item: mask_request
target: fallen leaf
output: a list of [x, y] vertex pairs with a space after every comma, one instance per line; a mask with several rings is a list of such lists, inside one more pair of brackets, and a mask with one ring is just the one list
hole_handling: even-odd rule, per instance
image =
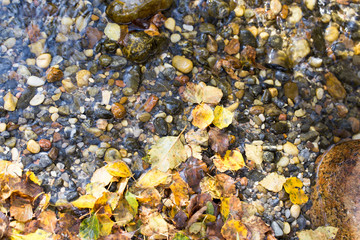
[[147, 172], [141, 175], [136, 184], [136, 187], [141, 188], [150, 188], [155, 187], [161, 184], [164, 184], [167, 180], [170, 175], [170, 174], [160, 171], [156, 169], [152, 169]]
[[313, 230], [304, 230], [296, 233], [299, 239], [300, 240], [329, 240], [336, 239], [336, 236], [339, 229], [335, 227], [327, 226], [325, 227], [318, 227], [317, 229]]
[[180, 136], [176, 137], [172, 136], [166, 136], [168, 137], [163, 137], [159, 139], [155, 145], [153, 145], [149, 153], [150, 158], [149, 159], [149, 163], [151, 163], [153, 167], [158, 169], [161, 171], [166, 172], [170, 169], [174, 169], [187, 159], [186, 151], [183, 144], [180, 140]]
[[120, 197], [117, 193], [111, 192], [104, 192], [102, 196], [96, 200], [94, 205], [93, 210], [94, 211], [101, 213], [106, 213], [110, 216], [111, 216], [112, 212], [116, 207], [120, 198]]
[[192, 157], [190, 157], [186, 162], [186, 166], [184, 170], [184, 174], [186, 178], [186, 180], [191, 189], [196, 192], [199, 193], [201, 190], [199, 185], [201, 180], [203, 179], [205, 175], [208, 171], [208, 169], [205, 163], [199, 159]]
[[131, 207], [133, 211], [133, 215], [136, 215], [138, 211], [138, 207], [139, 205], [136, 199], [136, 196], [130, 192], [128, 190], [125, 195], [125, 198]]
[[221, 157], [220, 154], [215, 154], [215, 158], [213, 160], [214, 164], [216, 167], [220, 172], [224, 172], [228, 170], [235, 171], [240, 169], [245, 166], [244, 158], [243, 157], [240, 151], [236, 150], [227, 150], [225, 155], [223, 156], [225, 157]]
[[234, 113], [221, 106], [216, 106], [214, 110], [214, 115], [213, 124], [220, 129], [226, 128], [227, 127], [231, 124], [233, 119]]
[[55, 233], [56, 224], [57, 222], [57, 218], [55, 212], [50, 210], [46, 210], [42, 212], [41, 212], [38, 218], [39, 220], [39, 226], [43, 229], [49, 232], [54, 233]]
[[31, 203], [30, 199], [22, 197], [19, 194], [13, 193], [10, 198], [10, 205], [11, 203], [10, 210], [10, 215], [16, 219], [18, 221], [22, 222], [26, 222], [31, 219], [33, 218], [33, 212]]
[[26, 174], [27, 177], [33, 182], [38, 185], [41, 185], [41, 182], [35, 175], [32, 171], [27, 171]]
[[123, 232], [119, 232], [112, 234], [109, 235], [103, 238], [103, 240], [131, 240], [131, 239], [134, 234], [133, 233], [129, 233], [124, 231]]
[[202, 159], [202, 153], [203, 149], [200, 145], [193, 143], [189, 143], [191, 144], [187, 144], [184, 146], [187, 154], [187, 157], [192, 157], [200, 159]]
[[212, 197], [213, 198], [220, 199], [223, 197], [229, 197], [236, 192], [234, 180], [229, 176], [225, 174], [219, 174], [214, 177], [216, 178], [210, 177], [205, 177], [201, 180], [200, 185], [200, 187], [203, 193], [209, 193]]
[[190, 238], [185, 235], [181, 233], [176, 233], [172, 239], [173, 240], [190, 240]]
[[177, 172], [175, 172], [172, 177], [173, 181], [169, 188], [170, 188], [173, 194], [174, 201], [176, 205], [180, 207], [182, 206], [186, 206], [189, 200], [189, 187], [187, 183], [181, 178], [179, 173]]
[[106, 165], [105, 168], [112, 176], [118, 177], [122, 177], [126, 178], [131, 176], [131, 172], [129, 168], [126, 163], [121, 161], [116, 161], [118, 162], [112, 162]]
[[232, 196], [228, 198], [222, 198], [221, 200], [220, 211], [225, 220], [229, 218], [231, 216], [232, 219], [236, 220], [240, 220], [242, 216], [242, 204], [239, 198], [235, 196]]
[[286, 179], [285, 177], [274, 172], [266, 176], [263, 180], [258, 183], [265, 188], [270, 191], [277, 192], [281, 191], [281, 190], [283, 186], [286, 181]]
[[110, 234], [112, 230], [114, 224], [115, 224], [110, 218], [110, 217], [105, 214], [99, 214], [95, 215], [97, 216], [100, 226], [99, 236], [106, 236]]
[[10, 222], [8, 218], [5, 214], [0, 211], [0, 239], [6, 239], [5, 235], [6, 236], [8, 236], [10, 233], [9, 224]]
[[155, 239], [161, 238], [165, 238], [166, 239], [169, 233], [168, 226], [168, 224], [161, 215], [160, 213], [156, 212], [154, 212], [143, 219], [144, 223], [140, 228], [140, 232], [144, 235], [148, 237], [151, 237]]
[[113, 213], [116, 221], [116, 224], [120, 226], [123, 226], [131, 221], [134, 217], [133, 213], [132, 215], [132, 210], [130, 205], [129, 204], [125, 199], [121, 199], [118, 204], [116, 208]]
[[219, 128], [215, 127], [216, 128], [210, 128], [209, 133], [209, 141], [211, 149], [215, 152], [221, 154], [219, 155], [224, 155], [226, 151], [227, 151], [230, 144], [228, 135], [222, 132]]
[[117, 181], [116, 180], [115, 176], [114, 178], [106, 169], [105, 166], [96, 170], [93, 174], [90, 181], [92, 182], [90, 183], [102, 183], [104, 187], [105, 186], [107, 185], [111, 182]]
[[209, 135], [207, 131], [203, 129], [199, 129], [196, 131], [195, 131], [192, 129], [185, 134], [185, 139], [188, 144], [193, 143], [193, 144], [197, 144], [203, 146], [208, 146]]
[[241, 221], [237, 220], [229, 220], [227, 221], [226, 221], [221, 230], [221, 233], [226, 240], [245, 240], [249, 239], [250, 235], [249, 231], [248, 230], [244, 224]]
[[180, 96], [184, 102], [187, 102], [194, 103], [198, 104], [202, 102], [203, 94], [203, 89], [200, 85], [190, 82], [185, 85], [187, 86], [183, 86], [179, 88], [179, 92]]
[[209, 105], [203, 103], [199, 105], [198, 105], [193, 109], [192, 114], [193, 119], [192, 122], [193, 125], [201, 129], [203, 129], [210, 125], [213, 121], [214, 119], [214, 115], [213, 111]]
[[221, 100], [223, 96], [223, 92], [219, 88], [211, 86], [204, 86], [202, 90], [203, 90], [203, 96], [202, 100], [204, 103], [213, 104], [218, 104]]
[[301, 189], [303, 185], [302, 181], [296, 177], [290, 177], [292, 178], [288, 178], [284, 184], [284, 188], [287, 193], [289, 194], [290, 200], [291, 202], [295, 204], [299, 204], [299, 205], [307, 202], [308, 201], [308, 197], [305, 193], [304, 190]]
[[11, 240], [45, 240], [52, 239], [51, 236], [52, 234], [41, 229], [38, 229], [34, 232], [26, 235], [18, 234], [14, 234], [14, 232], [11, 236]]
[[256, 216], [253, 215], [252, 217], [246, 218], [242, 220], [245, 225], [248, 229], [251, 234], [251, 239], [254, 240], [258, 240], [267, 239], [265, 238], [268, 233], [272, 233], [272, 228], [265, 223], [260, 217]]
[[107, 192], [106, 188], [105, 188], [103, 183], [95, 182], [93, 183], [91, 183], [87, 184], [85, 190], [87, 195], [91, 195], [95, 197], [95, 198], [99, 198], [104, 194], [102, 193]]
[[196, 236], [198, 237], [205, 237], [206, 233], [206, 224], [203, 222], [196, 222], [194, 223], [190, 226], [188, 230], [190, 234], [198, 235]]
[[141, 202], [141, 205], [150, 207], [154, 207], [158, 206], [161, 202], [162, 197], [161, 196], [158, 190], [154, 188], [148, 188], [138, 194], [137, 195], [137, 199], [140, 204]]
[[76, 200], [70, 203], [74, 206], [78, 208], [88, 208], [90, 209], [94, 208], [95, 203], [97, 199], [94, 196], [90, 195], [82, 195]]
[[85, 240], [95, 240], [99, 238], [100, 232], [100, 224], [96, 214], [92, 215], [90, 217], [83, 220], [80, 225], [79, 232], [80, 237]]

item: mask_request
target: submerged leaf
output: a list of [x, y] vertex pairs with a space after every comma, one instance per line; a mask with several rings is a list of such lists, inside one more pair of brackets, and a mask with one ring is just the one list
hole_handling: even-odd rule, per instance
[[215, 158], [213, 160], [214, 164], [216, 167], [220, 172], [224, 172], [228, 170], [235, 171], [240, 169], [245, 166], [244, 158], [243, 157], [240, 151], [236, 150], [227, 150], [225, 155], [226, 156], [222, 157], [218, 154], [215, 154]]
[[152, 166], [164, 172], [168, 171], [169, 169], [173, 169], [180, 165], [180, 164], [186, 160], [187, 156], [185, 148], [179, 137], [169, 136], [159, 139], [155, 145], [153, 145], [149, 153], [150, 157], [148, 162], [152, 164]]
[[193, 109], [192, 114], [193, 119], [192, 122], [193, 125], [201, 129], [203, 129], [210, 125], [213, 121], [214, 120], [214, 116], [213, 111], [209, 105], [203, 103], [199, 105], [198, 105]]
[[209, 133], [209, 141], [211, 148], [214, 152], [218, 153], [221, 155], [225, 154], [226, 150], [227, 151], [230, 144], [228, 135], [224, 133], [218, 128], [214, 127], [216, 128], [210, 128]]
[[79, 234], [82, 239], [87, 240], [95, 240], [99, 238], [100, 232], [100, 224], [98, 219], [96, 215], [91, 215], [90, 217], [83, 220], [80, 225]]
[[234, 113], [221, 106], [216, 106], [214, 110], [214, 117], [213, 124], [220, 129], [226, 128], [227, 127], [231, 124], [233, 119]]

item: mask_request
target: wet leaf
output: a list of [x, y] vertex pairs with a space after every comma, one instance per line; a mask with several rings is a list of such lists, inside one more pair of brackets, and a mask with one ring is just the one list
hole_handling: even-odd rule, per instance
[[116, 161], [118, 162], [112, 162], [105, 166], [105, 168], [112, 176], [119, 177], [129, 177], [131, 176], [131, 172], [129, 168], [126, 163], [121, 161]]
[[114, 224], [115, 224], [110, 218], [110, 217], [105, 214], [99, 214], [95, 215], [97, 216], [100, 226], [100, 236], [106, 236], [110, 234], [112, 230]]
[[213, 124], [220, 129], [226, 128], [227, 127], [231, 124], [233, 119], [234, 113], [221, 106], [216, 106], [214, 110], [214, 117]]
[[22, 222], [26, 222], [31, 219], [33, 218], [33, 212], [31, 202], [28, 198], [24, 198], [22, 197], [18, 194], [12, 194], [10, 200], [10, 205], [11, 203], [10, 210], [10, 215], [16, 219], [18, 221]]
[[328, 226], [326, 227], [318, 227], [317, 229], [313, 230], [305, 230], [298, 232], [297, 233], [299, 240], [329, 240], [336, 239], [336, 235], [339, 229], [335, 227]]
[[256, 216], [252, 216], [248, 218], [246, 218], [242, 221], [251, 233], [251, 239], [265, 239], [266, 234], [271, 233], [272, 233], [272, 228], [265, 223], [260, 217]]
[[179, 173], [177, 172], [175, 172], [172, 177], [173, 179], [173, 181], [171, 185], [170, 184], [170, 188], [172, 192], [174, 197], [174, 201], [177, 206], [184, 206], [188, 203], [189, 199], [189, 190], [188, 192], [189, 187], [187, 183], [181, 178]]
[[181, 233], [176, 233], [174, 237], [173, 236], [173, 240], [190, 240], [190, 238], [185, 235]]
[[242, 206], [241, 202], [239, 198], [235, 196], [232, 196], [228, 198], [222, 198], [221, 201], [220, 211], [225, 220], [229, 218], [231, 215], [231, 218], [236, 220], [240, 220], [242, 216]]
[[93, 174], [91, 178], [91, 183], [102, 183], [104, 187], [105, 186], [107, 185], [111, 182], [116, 181], [116, 178], [111, 175], [106, 169], [105, 166], [96, 170]]
[[201, 180], [200, 185], [200, 187], [203, 193], [209, 193], [212, 197], [213, 198], [220, 199], [223, 197], [229, 197], [234, 194], [235, 194], [236, 190], [235, 187], [235, 183], [233, 179], [229, 176], [225, 174], [217, 174], [215, 178], [211, 177], [205, 177]]
[[266, 176], [263, 180], [259, 182], [261, 186], [262, 186], [268, 190], [275, 192], [280, 192], [283, 186], [286, 181], [285, 177], [274, 172]]
[[104, 186], [104, 184], [97, 182], [93, 182], [95, 183], [90, 183], [86, 185], [86, 194], [94, 196], [96, 198], [100, 198], [103, 194], [104, 192], [108, 192], [107, 191]]
[[14, 233], [12, 234], [10, 239], [13, 240], [46, 240], [51, 239], [51, 236], [52, 234], [41, 229], [37, 229], [35, 232], [25, 235], [18, 234]]
[[183, 101], [192, 103], [196, 103], [198, 104], [202, 102], [203, 94], [203, 90], [201, 86], [197, 84], [190, 82], [186, 84], [186, 87], [183, 87], [185, 86], [179, 88], [179, 93]]
[[213, 111], [209, 105], [203, 103], [199, 105], [198, 105], [193, 109], [192, 114], [193, 119], [192, 122], [193, 125], [201, 129], [203, 129], [210, 125], [213, 121], [214, 119], [214, 115]]
[[78, 208], [88, 208], [90, 209], [94, 208], [95, 203], [97, 199], [94, 196], [90, 195], [82, 195], [76, 200], [70, 203], [74, 206]]
[[113, 212], [115, 220], [116, 220], [116, 224], [120, 226], [123, 226], [128, 223], [132, 220], [134, 216], [132, 213], [132, 209], [128, 202], [125, 199], [121, 199], [118, 204], [117, 208]]
[[186, 141], [189, 145], [190, 143], [197, 144], [203, 146], [208, 146], [208, 144], [209, 136], [207, 131], [203, 129], [199, 129], [196, 131], [195, 131], [192, 129], [185, 134], [185, 137]]
[[0, 239], [2, 239], [9, 234], [9, 224], [10, 222], [8, 218], [5, 214], [0, 211]]
[[37, 178], [33, 172], [29, 171], [27, 173], [26, 171], [26, 176], [33, 182], [38, 185], [41, 185], [41, 181]]
[[216, 128], [210, 128], [209, 133], [209, 141], [211, 148], [214, 152], [218, 153], [221, 155], [225, 154], [226, 150], [227, 151], [230, 144], [228, 135], [224, 133], [218, 128], [214, 127]]
[[158, 190], [154, 188], [148, 188], [141, 192], [142, 193], [137, 194], [137, 199], [140, 204], [144, 206], [155, 207], [159, 205], [161, 201], [161, 197], [162, 198]]
[[138, 207], [139, 205], [135, 195], [128, 191], [127, 191], [125, 195], [125, 198], [133, 210], [134, 214], [132, 215], [136, 215], [138, 211]]
[[208, 171], [206, 164], [202, 161], [198, 159], [191, 157], [186, 161], [186, 166], [184, 170], [184, 174], [186, 178], [186, 180], [188, 184], [192, 189], [192, 190], [196, 192], [200, 192], [201, 191], [200, 186], [199, 187], [200, 182]]
[[160, 213], [156, 212], [148, 216], [144, 219], [144, 223], [140, 228], [140, 232], [144, 235], [150, 237], [157, 238], [161, 237], [163, 238], [168, 236], [168, 225], [167, 223], [161, 215]]
[[156, 168], [164, 172], [168, 171], [169, 169], [173, 169], [180, 165], [180, 164], [186, 160], [187, 156], [186, 151], [183, 144], [178, 137], [171, 136], [167, 136], [159, 139], [155, 145], [153, 145], [149, 153], [150, 157], [148, 162], [152, 164], [152, 167]]
[[55, 231], [57, 220], [56, 213], [50, 210], [46, 210], [46, 211], [41, 212], [38, 218], [40, 223], [39, 224], [40, 227], [49, 232], [50, 232], [54, 233]]
[[248, 239], [249, 232], [245, 225], [240, 221], [238, 220], [227, 220], [221, 230], [221, 233], [225, 239], [230, 240], [244, 240]]
[[299, 204], [299, 205], [307, 202], [308, 201], [308, 197], [302, 189], [301, 189], [303, 185], [302, 181], [296, 177], [290, 177], [292, 178], [288, 178], [284, 184], [284, 188], [287, 193], [288, 193], [290, 197], [290, 201], [295, 204]]
[[82, 239], [87, 240], [95, 240], [99, 238], [100, 232], [100, 224], [98, 219], [96, 215], [94, 214], [95, 215], [91, 215], [90, 217], [83, 220], [80, 225], [79, 234]]
[[141, 175], [141, 176], [136, 184], [136, 187], [141, 188], [150, 188], [155, 187], [166, 182], [170, 174], [160, 171], [156, 169], [152, 169], [147, 172]]
[[222, 93], [221, 89], [211, 86], [206, 86], [204, 87], [203, 88], [203, 99], [202, 99], [204, 103], [214, 104], [218, 104], [221, 100], [223, 96], [223, 91]]
[[240, 169], [245, 166], [245, 164], [244, 159], [240, 151], [236, 150], [227, 150], [225, 155], [222, 158], [219, 154], [215, 154], [215, 158], [213, 160], [214, 164], [216, 167], [220, 172], [224, 172], [228, 170], [235, 171]]

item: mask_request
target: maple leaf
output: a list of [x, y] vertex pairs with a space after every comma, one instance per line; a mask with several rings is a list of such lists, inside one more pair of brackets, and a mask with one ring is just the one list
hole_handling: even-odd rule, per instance
[[173, 169], [180, 165], [180, 164], [186, 160], [187, 156], [186, 150], [183, 144], [180, 140], [180, 135], [176, 137], [172, 136], [163, 137], [158, 140], [156, 144], [152, 146], [151, 150], [149, 152], [149, 162], [154, 167], [158, 169], [163, 172], [167, 172], [169, 169]]
[[79, 232], [80, 237], [85, 240], [95, 240], [99, 238], [100, 232], [100, 224], [97, 216], [94, 214], [95, 215], [91, 215], [90, 217], [83, 220], [80, 225]]
[[230, 144], [228, 135], [222, 132], [221, 131], [220, 129], [215, 127], [216, 128], [210, 128], [209, 133], [209, 142], [212, 150], [221, 155], [224, 155]]
[[235, 171], [240, 169], [245, 166], [245, 164], [244, 159], [240, 151], [236, 150], [227, 150], [225, 155], [222, 158], [219, 154], [215, 154], [215, 158], [213, 160], [214, 164], [216, 167], [220, 172], [224, 172], [228, 170]]

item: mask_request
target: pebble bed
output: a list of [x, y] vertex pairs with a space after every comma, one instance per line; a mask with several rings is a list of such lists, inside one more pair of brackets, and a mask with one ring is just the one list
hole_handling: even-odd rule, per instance
[[[292, 204], [285, 190], [269, 191], [265, 184], [258, 184], [264, 179], [273, 182], [270, 172], [286, 177], [298, 177], [304, 184], [305, 193], [309, 195], [315, 179], [315, 158], [331, 145], [347, 138], [360, 139], [360, 15], [359, 0], [341, 1], [306, 0], [293, 2], [284, 0], [214, 1], [215, 6], [209, 7], [205, 1], [176, 0], [173, 7], [163, 12], [165, 20], [159, 30], [160, 34], [157, 50], [144, 32], [133, 34], [128, 38], [136, 44], [145, 42], [144, 55], [136, 55], [131, 47], [121, 48], [117, 42], [123, 29], [104, 14], [108, 1], [97, 0], [87, 1], [1, 0], [0, 5], [0, 159], [21, 162], [25, 169], [31, 170], [39, 177], [45, 190], [51, 193], [51, 203], [64, 199], [71, 202], [80, 196], [95, 170], [104, 165], [104, 161], [118, 157], [129, 164], [136, 180], [147, 166], [142, 159], [156, 140], [164, 136], [177, 136], [187, 125], [187, 130], [196, 129], [191, 123], [192, 105], [181, 100], [177, 90], [187, 82], [202, 83], [220, 88], [224, 95], [221, 104], [232, 109], [235, 115], [233, 122], [225, 131], [233, 138], [230, 149], [238, 148], [252, 167], [225, 173], [235, 179], [241, 199], [257, 206], [263, 220], [270, 225], [278, 239], [294, 239], [297, 231], [310, 228], [311, 223], [306, 213], [311, 206], [311, 201], [301, 206]], [[242, 59], [243, 67], [224, 66], [217, 68], [220, 59], [240, 58], [249, 45], [256, 51], [256, 63]], [[203, 149], [202, 159], [211, 168], [214, 153], [211, 149]], [[130, 26], [139, 30], [144, 27], [139, 24]]]

